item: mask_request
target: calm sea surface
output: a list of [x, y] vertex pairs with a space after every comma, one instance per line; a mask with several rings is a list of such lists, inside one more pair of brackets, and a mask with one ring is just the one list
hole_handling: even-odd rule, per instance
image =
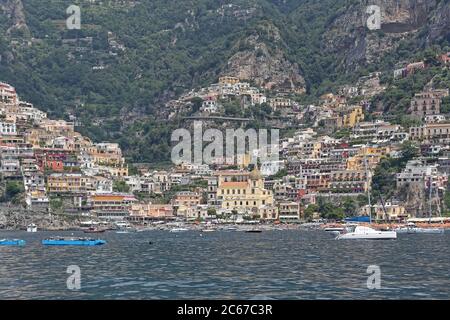
[[[440, 235], [399, 235], [396, 241], [336, 241], [331, 234], [320, 231], [289, 230], [285, 231], [266, 231], [262, 233], [228, 232], [223, 231], [203, 234], [193, 231], [178, 233], [158, 231], [124, 234], [109, 232], [98, 235], [109, 242], [105, 246], [91, 247], [44, 247], [39, 242], [46, 237], [57, 235], [72, 235], [66, 232], [50, 233], [0, 232], [0, 238], [20, 238], [28, 241], [25, 247], [0, 247], [0, 299], [450, 299], [450, 260], [449, 256], [450, 232]], [[81, 270], [81, 291], [72, 291], [67, 289], [66, 281], [69, 276], [66, 272], [69, 265], [78, 265]], [[381, 289], [367, 290], [368, 265], [378, 265], [381, 270]], [[85, 236], [82, 232], [73, 235]]]

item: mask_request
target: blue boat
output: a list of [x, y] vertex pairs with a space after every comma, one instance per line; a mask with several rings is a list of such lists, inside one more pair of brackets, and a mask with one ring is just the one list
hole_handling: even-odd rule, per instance
[[23, 240], [17, 239], [0, 239], [0, 245], [3, 246], [23, 246], [27, 243]]
[[42, 240], [42, 244], [45, 245], [66, 246], [94, 246], [107, 244], [105, 240], [98, 239], [82, 238], [48, 238], [50, 239], [46, 239]]

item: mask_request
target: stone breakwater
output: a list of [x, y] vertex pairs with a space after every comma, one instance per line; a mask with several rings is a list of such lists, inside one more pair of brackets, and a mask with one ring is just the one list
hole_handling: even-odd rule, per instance
[[69, 230], [78, 229], [80, 224], [79, 218], [70, 215], [50, 213], [45, 209], [35, 209], [31, 210], [18, 206], [0, 206], [0, 229], [7, 230], [19, 230], [26, 229], [27, 225], [32, 223], [36, 224], [39, 230]]

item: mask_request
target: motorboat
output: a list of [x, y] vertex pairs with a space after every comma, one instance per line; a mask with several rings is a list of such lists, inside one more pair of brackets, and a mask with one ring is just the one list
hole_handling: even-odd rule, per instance
[[357, 225], [355, 226], [352, 225], [347, 227], [345, 231], [337, 236], [335, 240], [355, 240], [359, 239], [374, 240], [392, 240], [397, 238], [397, 234], [396, 231], [379, 231], [374, 229], [370, 227]]
[[105, 229], [100, 229], [95, 227], [91, 227], [89, 228], [85, 230], [84, 229], [84, 233], [104, 233], [105, 231]]
[[30, 223], [27, 227], [27, 232], [29, 232], [33, 233], [37, 232], [37, 227], [33, 222], [31, 225]]
[[410, 222], [405, 226], [400, 227], [394, 230], [398, 233], [405, 234], [418, 234], [416, 233], [425, 234], [441, 234], [445, 232], [446, 231], [442, 228], [424, 228], [416, 226], [414, 223]]
[[175, 232], [173, 233], [184, 232], [189, 231], [189, 229], [181, 227], [175, 227], [177, 228], [173, 228], [168, 231], [171, 232]]
[[25, 240], [15, 239], [0, 239], [0, 246], [23, 246], [27, 243], [26, 242]]
[[345, 228], [343, 227], [331, 227], [323, 229], [325, 232], [330, 233], [336, 236], [344, 232], [345, 230]]
[[235, 231], [239, 230], [235, 227], [231, 226], [224, 226], [226, 227], [222, 227], [221, 230], [226, 231]]
[[107, 244], [105, 240], [98, 239], [82, 238], [72, 238], [62, 237], [60, 238], [50, 238], [42, 240], [42, 244], [45, 245], [49, 245], [64, 246], [68, 245], [77, 246], [94, 246]]
[[115, 232], [117, 233], [115, 234], [128, 234], [131, 232], [127, 230], [119, 230]]
[[119, 222], [115, 222], [115, 226], [120, 229], [126, 229], [131, 228], [130, 224], [128, 222], [124, 221], [117, 221]]
[[262, 229], [256, 228], [251, 228], [243, 230], [248, 233], [261, 233], [262, 231]]
[[345, 227], [330, 227], [322, 229], [327, 232], [332, 232], [337, 231], [341, 232], [345, 230]]

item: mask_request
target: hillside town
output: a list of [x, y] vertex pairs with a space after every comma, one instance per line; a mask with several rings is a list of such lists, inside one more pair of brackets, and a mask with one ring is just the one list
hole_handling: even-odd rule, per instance
[[[342, 86], [338, 93], [331, 93], [321, 96], [319, 105], [301, 105], [285, 92], [260, 88], [233, 76], [221, 76], [218, 83], [188, 93], [168, 103], [165, 110], [168, 119], [188, 113], [191, 118], [207, 120], [212, 117], [232, 121], [223, 111], [223, 103], [237, 100], [244, 110], [250, 106], [270, 109], [275, 116], [268, 122], [283, 127], [296, 127], [292, 135], [282, 137], [279, 148], [279, 160], [250, 164], [250, 152], [214, 165], [185, 163], [161, 169], [127, 163], [118, 143], [102, 142], [97, 143], [77, 132], [75, 122], [48, 118], [46, 113], [21, 99], [13, 86], [0, 82], [0, 144], [2, 192], [2, 202], [13, 202], [24, 206], [31, 212], [38, 210], [82, 217], [90, 220], [141, 223], [162, 220], [206, 221], [217, 222], [241, 221], [295, 223], [324, 219], [338, 220], [347, 217], [369, 216], [377, 222], [401, 222], [446, 216], [450, 209], [445, 206], [450, 168], [450, 123], [441, 111], [442, 99], [449, 96], [449, 89], [426, 88], [412, 97], [408, 114], [418, 123], [407, 128], [371, 114], [369, 121], [366, 117], [370, 109], [370, 98], [386, 90], [380, 83], [380, 74], [375, 72], [358, 80], [354, 86]], [[388, 198], [374, 191], [383, 187], [374, 183], [378, 168], [386, 159], [404, 161], [404, 166], [393, 173], [395, 182]], [[394, 72], [394, 78], [405, 77], [426, 67], [421, 62], [411, 64]], [[413, 157], [405, 158], [405, 153], [414, 146], [419, 150]], [[193, 110], [195, 101], [200, 101], [199, 109]], [[448, 68], [448, 54], [443, 61]]]

